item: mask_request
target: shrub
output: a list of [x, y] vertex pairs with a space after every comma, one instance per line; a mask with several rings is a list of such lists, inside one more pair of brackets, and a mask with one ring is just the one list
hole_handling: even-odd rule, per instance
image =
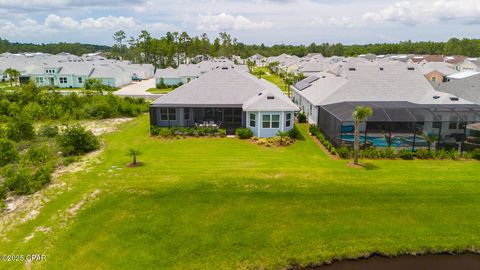
[[310, 125], [309, 128], [309, 132], [313, 135], [315, 135], [320, 132], [319, 128], [315, 125]]
[[4, 185], [0, 184], [0, 209], [1, 211], [4, 207], [5, 209], [5, 201], [7, 194], [7, 189]]
[[10, 163], [12, 163], [18, 160], [19, 156], [18, 152], [17, 151], [13, 142], [7, 139], [0, 139], [0, 167], [2, 167]]
[[167, 138], [171, 137], [174, 133], [172, 129], [168, 128], [160, 128], [158, 134], [160, 137]]
[[297, 126], [295, 124], [292, 129], [287, 133], [289, 133], [288, 136], [293, 139], [298, 139], [299, 135], [299, 131]]
[[21, 163], [19, 166], [15, 167], [12, 165], [8, 165], [3, 171], [3, 175], [5, 179], [5, 187], [10, 190], [15, 194], [23, 195], [27, 194], [31, 194], [35, 192], [40, 189], [51, 181], [51, 174], [53, 171], [54, 167], [51, 163], [47, 163], [42, 165], [38, 167], [30, 167], [25, 164]]
[[419, 159], [429, 159], [434, 158], [434, 154], [430, 151], [426, 149], [417, 149], [415, 153], [415, 157]]
[[90, 152], [99, 148], [100, 145], [98, 140], [92, 132], [87, 130], [83, 127], [79, 125], [72, 126], [67, 126], [63, 133], [57, 139], [59, 145], [61, 149], [65, 155], [76, 155]]
[[459, 150], [458, 152], [456, 149], [453, 149], [449, 151], [448, 150], [447, 155], [448, 157], [453, 160], [458, 160], [460, 156]]
[[394, 159], [396, 158], [396, 154], [395, 150], [389, 147], [388, 147], [384, 149], [384, 158]]
[[226, 137], [227, 133], [226, 135], [226, 129], [218, 129], [218, 132], [219, 136], [223, 138]]
[[153, 136], [158, 136], [160, 131], [160, 128], [156, 126], [150, 126], [150, 134]]
[[401, 159], [407, 160], [411, 160], [415, 157], [414, 156], [413, 152], [407, 149], [403, 149], [398, 152], [398, 157], [402, 158]]
[[52, 154], [50, 149], [48, 145], [44, 144], [45, 145], [36, 145], [29, 148], [26, 153], [24, 157], [24, 162], [27, 162], [36, 165], [40, 165], [46, 163], [51, 160], [53, 155]]
[[385, 157], [383, 155], [383, 153], [385, 153], [377, 148], [373, 147], [369, 147], [361, 151], [360, 155], [364, 158], [373, 159], [377, 159]]
[[7, 137], [11, 140], [18, 142], [19, 141], [26, 140], [30, 140], [34, 138], [35, 134], [32, 121], [29, 119], [25, 117], [15, 117], [11, 119], [11, 121], [7, 123]]
[[248, 128], [237, 128], [235, 132], [237, 137], [241, 139], [249, 139], [253, 136], [253, 132]]
[[342, 146], [339, 148], [337, 148], [337, 152], [340, 158], [344, 159], [348, 159], [351, 158], [353, 153], [351, 148], [347, 146]]
[[301, 123], [307, 123], [307, 117], [305, 113], [303, 112], [299, 112], [297, 116], [298, 122]]
[[44, 137], [52, 138], [57, 136], [59, 131], [58, 132], [58, 127], [54, 125], [44, 125], [40, 127], [38, 134], [39, 136]]
[[439, 149], [441, 150], [437, 150], [435, 153], [435, 158], [438, 159], [446, 159], [447, 157], [447, 152], [443, 149]]
[[476, 149], [474, 150], [469, 154], [471, 154], [471, 158], [478, 160], [480, 160], [480, 149]]

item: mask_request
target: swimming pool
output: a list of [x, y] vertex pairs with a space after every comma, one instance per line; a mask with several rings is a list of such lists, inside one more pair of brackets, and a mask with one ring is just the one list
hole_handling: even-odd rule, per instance
[[[380, 147], [388, 147], [388, 144], [386, 138], [382, 136], [383, 137], [375, 136], [368, 136], [360, 135], [360, 141], [361, 145], [365, 140], [365, 137], [368, 142], [370, 142], [373, 146]], [[414, 140], [414, 136], [407, 136], [403, 137], [393, 137], [391, 146], [394, 147], [405, 147], [412, 146]], [[345, 134], [347, 135], [341, 135], [341, 140], [348, 143], [353, 143], [354, 141], [354, 135]], [[418, 144], [424, 144], [427, 142], [422, 138], [417, 136], [416, 138], [415, 136], [415, 143]]]

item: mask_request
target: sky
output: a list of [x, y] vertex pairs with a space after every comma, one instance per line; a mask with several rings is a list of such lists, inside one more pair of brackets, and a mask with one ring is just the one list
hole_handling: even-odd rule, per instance
[[160, 36], [169, 31], [188, 32], [191, 36], [206, 33], [211, 37], [217, 36], [219, 32], [226, 31], [242, 42], [249, 44], [304, 44], [330, 42], [330, 43], [359, 44], [382, 42], [395, 42], [407, 40], [418, 41], [445, 41], [452, 37], [463, 38], [480, 38], [480, 0], [411, 0], [407, 1], [389, 0], [212, 0], [179, 0], [173, 1], [153, 0], [0, 0], [0, 37], [12, 41], [40, 43], [59, 42], [76, 42], [109, 45], [113, 43], [112, 35], [115, 31], [124, 30], [128, 36], [137, 36], [142, 29], [149, 31], [153, 36]]

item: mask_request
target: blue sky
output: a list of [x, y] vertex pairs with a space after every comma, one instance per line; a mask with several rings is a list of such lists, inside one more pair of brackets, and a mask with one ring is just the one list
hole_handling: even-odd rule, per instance
[[202, 0], [180, 0], [176, 1], [146, 0], [0, 0], [0, 37], [13, 41], [30, 42], [81, 42], [111, 45], [113, 32], [121, 29], [127, 32], [127, 36], [136, 36], [141, 29], [146, 29], [155, 36], [161, 35], [168, 31], [186, 31], [193, 36], [206, 32], [211, 38], [221, 31], [229, 32], [241, 42], [272, 45], [278, 43], [293, 44], [303, 44], [329, 42], [341, 42], [347, 44], [361, 44], [375, 42], [395, 42], [405, 40], [429, 40], [440, 41], [455, 37], [480, 38], [480, 0], [412, 0], [408, 1], [386, 0]]

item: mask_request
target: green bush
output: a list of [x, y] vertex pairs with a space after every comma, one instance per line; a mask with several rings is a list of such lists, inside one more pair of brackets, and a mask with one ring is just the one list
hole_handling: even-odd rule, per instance
[[0, 139], [0, 167], [2, 167], [10, 163], [12, 163], [18, 160], [19, 159], [19, 155], [15, 147], [15, 144], [11, 141], [7, 139]]
[[474, 150], [469, 154], [471, 154], [471, 158], [478, 160], [480, 160], [480, 149], [476, 149]]
[[87, 153], [97, 149], [101, 146], [96, 136], [92, 132], [87, 130], [83, 127], [79, 125], [75, 125], [73, 126], [67, 126], [63, 133], [57, 139], [59, 145], [65, 156], [66, 155], [77, 155]]
[[415, 157], [414, 156], [413, 152], [407, 149], [403, 149], [398, 152], [398, 157], [405, 160], [411, 160]]
[[168, 128], [160, 128], [159, 131], [158, 135], [161, 137], [166, 138], [167, 138], [171, 137], [174, 133], [172, 129]]
[[421, 159], [430, 159], [434, 158], [434, 153], [426, 149], [417, 149], [414, 154], [416, 158]]
[[297, 126], [295, 124], [292, 129], [288, 132], [288, 136], [293, 139], [298, 139], [300, 133]]
[[319, 128], [315, 125], [310, 125], [309, 127], [309, 131], [311, 134], [316, 136], [316, 133], [317, 135], [320, 131]]
[[344, 159], [348, 159], [352, 157], [353, 153], [351, 148], [347, 146], [342, 146], [339, 148], [337, 148], [337, 152], [340, 158]]
[[307, 115], [303, 112], [299, 112], [297, 116], [298, 122], [301, 123], [307, 123]]
[[38, 135], [42, 137], [45, 137], [52, 138], [57, 136], [59, 132], [58, 127], [54, 125], [44, 125], [42, 126], [41, 126], [38, 132]]
[[219, 136], [223, 138], [226, 137], [227, 133], [226, 134], [226, 129], [218, 129], [218, 132]]
[[33, 122], [29, 119], [25, 117], [13, 117], [7, 124], [7, 135], [8, 139], [18, 142], [24, 140], [32, 140], [35, 136], [34, 128], [33, 126]]
[[374, 147], [369, 147], [361, 151], [360, 156], [364, 158], [372, 159], [376, 159], [383, 158], [384, 156], [384, 152]]
[[435, 151], [435, 158], [438, 159], [447, 159], [448, 157], [447, 153], [444, 149], [440, 149], [440, 150]]
[[1, 211], [4, 207], [5, 209], [5, 200], [7, 196], [7, 188], [4, 186], [6, 185], [0, 184], [0, 209]]
[[449, 151], [448, 150], [447, 155], [448, 157], [453, 160], [458, 160], [460, 156], [460, 154], [458, 150], [454, 149], [453, 149]]
[[29, 148], [25, 154], [24, 158], [23, 156], [24, 161], [35, 165], [39, 165], [44, 164], [52, 160], [53, 156], [53, 155], [48, 145], [44, 144], [42, 145], [35, 145]]
[[388, 147], [383, 150], [384, 153], [383, 154], [384, 158], [393, 159], [397, 158], [396, 157], [396, 154], [395, 150], [389, 147]]
[[241, 139], [251, 139], [249, 138], [253, 137], [253, 132], [248, 128], [237, 128], [235, 132], [237, 137]]
[[21, 162], [18, 166], [9, 165], [5, 167], [2, 174], [5, 179], [5, 187], [11, 191], [15, 194], [22, 195], [31, 194], [37, 191], [47, 184], [51, 181], [51, 174], [54, 170], [54, 166], [50, 163], [44, 164], [38, 167], [34, 167], [28, 166]]

